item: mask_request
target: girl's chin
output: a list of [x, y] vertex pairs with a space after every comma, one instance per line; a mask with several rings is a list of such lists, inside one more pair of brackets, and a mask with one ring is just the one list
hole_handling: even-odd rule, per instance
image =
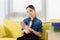
[[33, 16], [28, 16], [31, 17]]
[[29, 17], [33, 17], [35, 15], [29, 15]]

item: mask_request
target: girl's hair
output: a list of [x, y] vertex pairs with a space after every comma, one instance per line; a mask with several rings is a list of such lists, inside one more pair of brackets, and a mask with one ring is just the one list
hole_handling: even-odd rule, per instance
[[35, 7], [33, 5], [29, 5], [25, 8], [28, 9], [26, 8], [30, 8], [34, 10], [35, 10]]

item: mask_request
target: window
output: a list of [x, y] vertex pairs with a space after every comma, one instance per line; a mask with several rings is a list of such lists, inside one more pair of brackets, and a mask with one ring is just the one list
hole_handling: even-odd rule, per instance
[[27, 17], [26, 8], [27, 5], [31, 4], [35, 6], [37, 14], [37, 17], [43, 21], [45, 21], [45, 15], [46, 17], [45, 10], [46, 10], [45, 7], [45, 0], [10, 0], [6, 1], [8, 2], [7, 6], [8, 4], [8, 13], [6, 13], [7, 17], [12, 20], [20, 20], [18, 21], [22, 20]]

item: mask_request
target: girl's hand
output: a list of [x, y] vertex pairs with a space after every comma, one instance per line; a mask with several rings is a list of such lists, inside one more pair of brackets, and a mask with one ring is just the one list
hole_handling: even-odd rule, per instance
[[31, 32], [31, 31], [35, 31], [33, 29], [28, 26], [25, 27]]
[[29, 27], [25, 27], [25, 29], [21, 32], [25, 33], [24, 32], [27, 34], [31, 33], [30, 32]]

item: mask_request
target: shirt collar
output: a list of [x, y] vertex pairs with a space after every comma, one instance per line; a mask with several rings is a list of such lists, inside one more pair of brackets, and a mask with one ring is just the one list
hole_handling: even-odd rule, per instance
[[[35, 16], [32, 21], [33, 21], [37, 18]], [[31, 20], [30, 16], [29, 19], [28, 17], [29, 21]]]

